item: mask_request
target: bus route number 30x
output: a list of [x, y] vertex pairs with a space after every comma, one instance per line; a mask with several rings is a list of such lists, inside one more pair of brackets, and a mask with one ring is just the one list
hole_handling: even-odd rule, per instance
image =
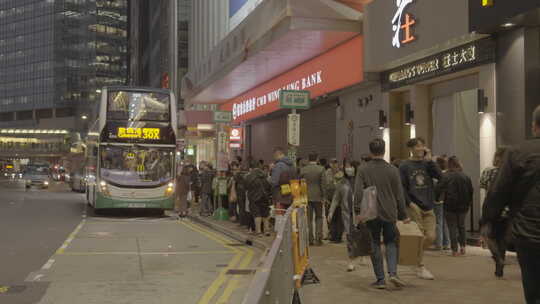
[[118, 127], [117, 137], [119, 138], [142, 139], [155, 140], [159, 140], [160, 138], [160, 129], [158, 128], [126, 128], [120, 127], [119, 129]]

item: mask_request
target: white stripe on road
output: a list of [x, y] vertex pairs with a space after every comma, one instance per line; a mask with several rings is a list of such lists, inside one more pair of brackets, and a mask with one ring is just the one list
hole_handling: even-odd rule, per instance
[[41, 269], [46, 270], [50, 269], [54, 263], [56, 261], [53, 259], [49, 259], [46, 264], [43, 265]]

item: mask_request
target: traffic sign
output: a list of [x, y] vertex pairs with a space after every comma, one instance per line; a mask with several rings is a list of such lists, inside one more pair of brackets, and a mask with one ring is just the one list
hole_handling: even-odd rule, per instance
[[300, 146], [300, 114], [289, 114], [288, 117], [287, 132], [288, 144], [294, 146]]
[[233, 117], [233, 116], [231, 111], [215, 111], [214, 114], [214, 122], [219, 123], [227, 123], [232, 121]]
[[311, 105], [310, 95], [310, 91], [292, 90], [280, 90], [280, 108], [291, 109], [309, 109]]

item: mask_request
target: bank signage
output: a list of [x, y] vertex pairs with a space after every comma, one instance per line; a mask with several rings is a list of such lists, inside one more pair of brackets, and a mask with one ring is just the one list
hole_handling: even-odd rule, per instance
[[491, 39], [484, 39], [478, 41], [454, 48], [412, 63], [398, 67], [398, 68], [382, 73], [383, 89], [389, 90], [422, 81], [431, 78], [436, 77], [466, 69], [480, 64], [484, 64], [495, 60], [495, 42]]
[[[252, 112], [257, 111], [258, 108], [270, 103], [277, 103], [280, 99], [282, 90], [283, 91], [289, 92], [302, 90], [304, 93], [306, 89], [323, 84], [324, 80], [323, 71], [320, 70], [299, 79], [297, 79], [289, 83], [285, 86], [266, 93], [259, 96], [254, 96], [242, 101], [233, 104], [232, 114], [234, 121], [241, 117]], [[286, 96], [291, 97], [292, 93], [287, 93]]]
[[311, 99], [358, 83], [363, 81], [363, 36], [357, 36], [341, 45], [286, 72], [237, 97], [222, 105], [220, 110], [231, 111], [233, 122], [238, 123], [280, 110], [280, 97], [281, 91], [309, 91]]

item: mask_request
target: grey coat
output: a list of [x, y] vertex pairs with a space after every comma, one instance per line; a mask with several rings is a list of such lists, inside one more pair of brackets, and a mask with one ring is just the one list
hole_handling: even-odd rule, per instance
[[308, 187], [308, 202], [320, 202], [325, 199], [323, 186], [325, 182], [324, 180], [325, 174], [324, 168], [322, 166], [315, 164], [311, 163], [300, 170], [300, 177], [305, 179]]
[[349, 235], [352, 225], [354, 224], [353, 211], [353, 205], [354, 201], [352, 188], [350, 182], [345, 178], [340, 178], [336, 186], [336, 190], [333, 197], [328, 216], [328, 221], [331, 221], [337, 207], [341, 207], [342, 218], [345, 232]]

